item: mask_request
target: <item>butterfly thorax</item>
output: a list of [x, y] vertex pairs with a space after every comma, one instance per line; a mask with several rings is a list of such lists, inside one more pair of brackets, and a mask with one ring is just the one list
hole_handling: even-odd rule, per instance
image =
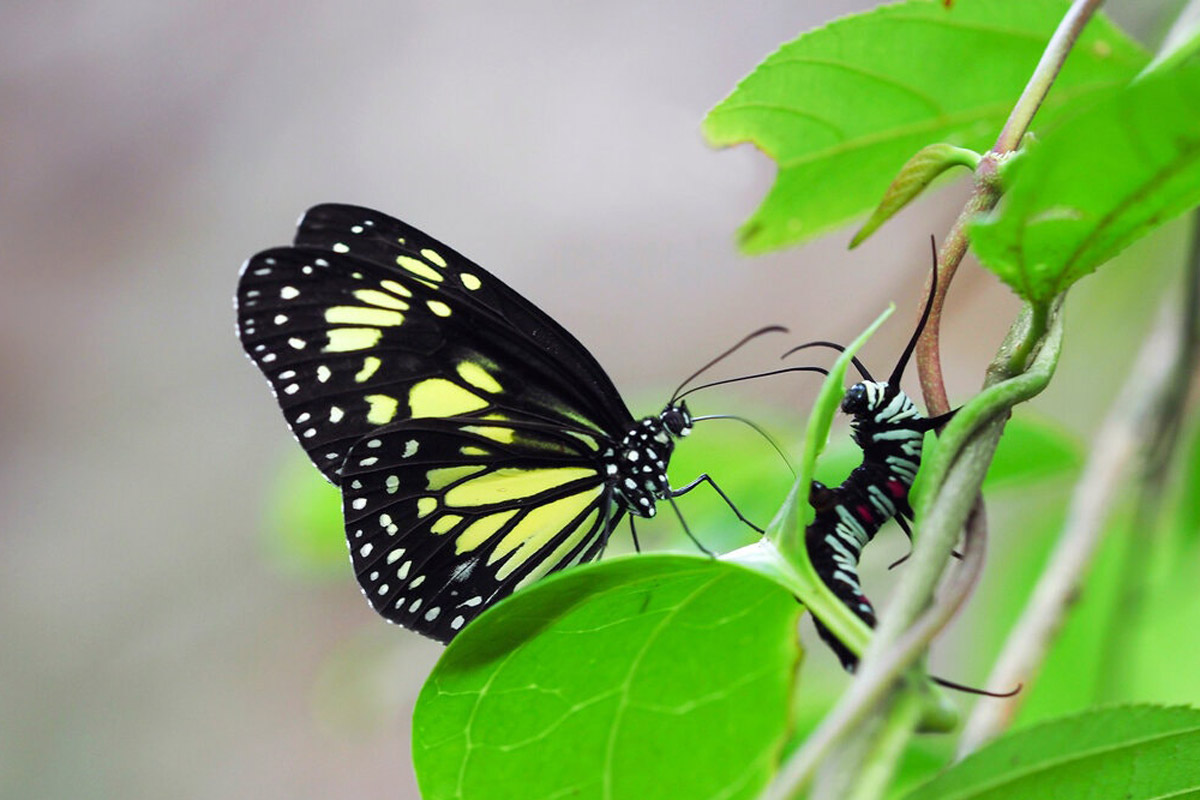
[[631, 513], [645, 517], [653, 517], [656, 513], [656, 500], [667, 496], [671, 490], [667, 472], [667, 464], [674, 447], [674, 438], [685, 436], [692, 430], [692, 418], [684, 403], [668, 405], [659, 415], [637, 420], [616, 444], [604, 453], [603, 457], [606, 480], [620, 504]]

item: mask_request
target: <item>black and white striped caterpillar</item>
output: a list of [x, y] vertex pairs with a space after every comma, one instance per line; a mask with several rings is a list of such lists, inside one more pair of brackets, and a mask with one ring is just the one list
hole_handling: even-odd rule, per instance
[[[870, 627], [877, 621], [873, 607], [863, 592], [858, 574], [858, 563], [863, 548], [888, 520], [895, 518], [911, 541], [909, 493], [921, 462], [924, 434], [945, 424], [954, 412], [931, 418], [923, 416], [898, 384], [930, 315], [938, 274], [935, 266], [929, 298], [915, 331], [887, 381], [876, 381], [856, 357], [853, 362], [863, 379], [846, 390], [840, 409], [851, 416], [852, 437], [863, 453], [862, 461], [839, 486], [830, 487], [813, 480], [809, 500], [817, 514], [806, 530], [806, 547], [811, 563], [831, 591]], [[858, 658], [814, 616], [815, 625], [822, 639], [833, 649], [845, 669], [854, 672]], [[787, 354], [815, 345], [843, 349], [838, 344], [821, 341], [798, 346]]]
[[[908, 497], [921, 463], [924, 434], [939, 429], [955, 415], [957, 409], [935, 417], [925, 417], [898, 385], [930, 316], [937, 289], [936, 246], [929, 297], [914, 332], [887, 381], [876, 381], [856, 357], [851, 361], [864, 379], [848, 388], [843, 397], [840, 409], [851, 416], [852, 437], [862, 451], [862, 461], [839, 486], [830, 487], [813, 480], [808, 498], [816, 513], [805, 534], [807, 554], [817, 574], [838, 599], [870, 627], [876, 627], [875, 610], [863, 591], [857, 569], [862, 550], [888, 520], [894, 518], [911, 541], [913, 512]], [[814, 626], [847, 671], [855, 672], [859, 658], [814, 616]], [[1008, 692], [998, 693], [971, 687], [931, 675], [932, 682], [956, 690], [998, 698], [1009, 697], [1020, 691], [1021, 685]], [[840, 344], [819, 340], [795, 347], [783, 357], [802, 349], [819, 346], [845, 350]]]

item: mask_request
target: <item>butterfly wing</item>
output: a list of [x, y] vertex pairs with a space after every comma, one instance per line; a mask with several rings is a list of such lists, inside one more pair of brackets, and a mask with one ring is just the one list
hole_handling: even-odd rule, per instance
[[463, 625], [495, 601], [547, 573], [596, 557], [623, 513], [601, 475], [596, 441], [533, 419], [460, 417], [407, 420], [375, 432], [352, 446], [342, 472], [344, 512], [353, 565], [361, 587], [375, 610], [387, 619], [447, 643]]
[[506, 285], [460, 254], [407, 225], [378, 212], [351, 206], [325, 205], [314, 208], [301, 220], [295, 246], [262, 251], [243, 267], [237, 295], [239, 334], [245, 350], [267, 377], [294, 435], [326, 478], [340, 486], [342, 464], [354, 443], [380, 428], [411, 418], [512, 415], [586, 432], [603, 439], [626, 428], [633, 419], [603, 369], [573, 336]]
[[527, 357], [534, 352], [545, 355], [544, 364], [567, 392], [575, 407], [607, 430], [626, 425], [631, 418], [620, 395], [594, 356], [569, 332], [539, 308], [460, 253], [402, 221], [365, 207], [341, 204], [321, 204], [310, 209], [300, 221], [295, 239], [295, 245], [337, 250], [341, 244], [357, 256], [376, 263], [411, 266], [410, 258], [417, 257], [437, 266], [446, 279], [437, 285], [442, 294], [497, 318], [498, 324], [518, 334], [520, 355]]

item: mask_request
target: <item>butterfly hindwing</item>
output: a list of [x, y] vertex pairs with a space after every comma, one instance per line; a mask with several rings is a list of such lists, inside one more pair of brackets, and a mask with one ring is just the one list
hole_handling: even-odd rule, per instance
[[497, 599], [551, 571], [594, 557], [621, 515], [597, 468], [595, 442], [533, 420], [460, 418], [407, 420], [374, 433], [352, 447], [343, 470], [343, 509], [355, 573], [368, 600], [386, 618], [442, 641], [449, 641], [463, 625]]

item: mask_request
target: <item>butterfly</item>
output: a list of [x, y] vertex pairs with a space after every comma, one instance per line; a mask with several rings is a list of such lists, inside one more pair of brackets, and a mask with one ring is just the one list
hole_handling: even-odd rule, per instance
[[356, 578], [373, 608], [387, 619], [445, 643], [489, 605], [547, 574], [598, 557], [623, 516], [654, 517], [657, 499], [672, 499], [706, 481], [729, 503], [707, 474], [676, 490], [666, 477], [675, 439], [689, 434], [695, 421], [678, 392], [659, 414], [635, 420], [604, 370], [578, 340], [540, 309], [470, 260], [419, 230], [375, 210], [329, 203], [311, 208], [299, 222], [293, 246], [268, 249], [250, 258], [242, 268], [236, 299], [239, 337], [247, 354], [266, 376], [294, 436], [323, 475], [341, 489], [346, 532]]

